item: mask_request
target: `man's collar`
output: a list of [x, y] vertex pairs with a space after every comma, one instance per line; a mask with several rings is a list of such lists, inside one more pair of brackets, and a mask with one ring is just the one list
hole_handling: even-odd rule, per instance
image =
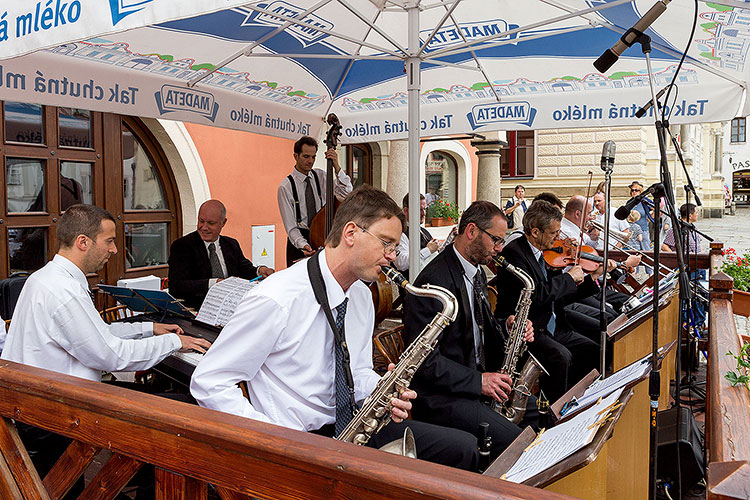
[[312, 258], [318, 258], [323, 279], [329, 303], [332, 309], [342, 303], [344, 299], [349, 297], [351, 287], [345, 292], [333, 275], [327, 264], [327, 261], [325, 257], [325, 249]]
[[458, 258], [458, 259], [464, 270], [465, 275], [471, 280], [473, 280], [475, 275], [478, 271], [478, 266], [476, 266], [470, 262], [464, 257], [461, 254], [458, 250], [454, 244], [453, 248]]
[[86, 278], [85, 273], [75, 264], [70, 260], [63, 256], [58, 253], [53, 258], [54, 263], [60, 266], [64, 269], [75, 279], [83, 284], [88, 288], [88, 282]]
[[295, 167], [294, 166], [291, 175], [295, 178], [299, 180], [303, 180], [308, 177], [312, 176], [312, 168], [308, 174], [304, 174], [301, 172]]

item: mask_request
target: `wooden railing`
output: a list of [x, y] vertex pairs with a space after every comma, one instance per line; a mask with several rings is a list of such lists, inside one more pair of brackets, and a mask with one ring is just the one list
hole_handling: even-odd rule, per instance
[[[86, 487], [81, 499], [112, 499], [145, 462], [156, 466], [157, 500], [206, 499], [207, 483], [213, 483], [223, 499], [248, 499], [247, 495], [270, 499], [457, 499], [471, 500], [526, 499], [563, 499], [568, 497], [471, 473], [390, 454], [146, 394], [55, 373], [3, 360], [0, 364], [0, 452], [0, 499], [60, 499], [90, 464], [101, 448], [113, 451], [112, 457]], [[39, 478], [21, 443], [12, 419], [70, 437], [74, 442], [45, 478]]]
[[722, 261], [721, 244], [712, 243], [710, 268], [709, 341], [709, 354], [707, 380], [706, 447], [708, 458], [707, 485], [707, 496], [708, 500], [743, 499], [750, 498], [750, 391], [745, 387], [732, 387], [723, 375], [737, 367], [734, 359], [726, 355], [727, 351], [738, 352], [743, 341], [736, 329], [732, 305], [732, 278], [719, 271]]

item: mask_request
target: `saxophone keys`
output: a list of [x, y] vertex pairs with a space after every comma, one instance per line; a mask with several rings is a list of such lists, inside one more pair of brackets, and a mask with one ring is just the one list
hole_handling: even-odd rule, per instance
[[378, 420], [374, 418], [370, 418], [372, 419], [366, 419], [363, 423], [363, 430], [369, 435], [371, 435], [378, 427]]

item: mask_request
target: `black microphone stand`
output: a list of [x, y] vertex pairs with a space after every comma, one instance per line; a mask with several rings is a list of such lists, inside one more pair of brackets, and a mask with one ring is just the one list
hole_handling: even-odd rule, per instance
[[[654, 231], [655, 238], [654, 249], [654, 269], [658, 271], [660, 264], [660, 242], [661, 219], [660, 209], [662, 198], [666, 199], [667, 205], [671, 208], [670, 213], [673, 228], [678, 228], [678, 218], [674, 210], [675, 202], [666, 150], [666, 131], [668, 124], [663, 116], [663, 109], [658, 103], [654, 88], [654, 80], [650, 57], [651, 48], [649, 36], [641, 33], [635, 41], [640, 44], [646, 61], [649, 78], [649, 85], [654, 106], [656, 132], [660, 154], [660, 186], [655, 190], [654, 197], [655, 210]], [[655, 500], [656, 496], [658, 409], [660, 390], [660, 375], [658, 366], [659, 290], [660, 280], [657, 272], [654, 279], [652, 311], [653, 319], [652, 350], [652, 367], [649, 380], [650, 412], [649, 500]], [[675, 238], [679, 272], [679, 283], [680, 303], [684, 299], [684, 294], [691, 284], [685, 271], [683, 249], [679, 231], [673, 229]], [[677, 466], [678, 474], [676, 498], [681, 498], [680, 458], [677, 449]], [[677, 364], [681, 355], [680, 343], [678, 338], [676, 354]], [[678, 412], [677, 425], [678, 437], [680, 432], [679, 425], [680, 420]]]
[[609, 249], [611, 203], [611, 176], [613, 168], [613, 161], [602, 161], [601, 167], [605, 174], [605, 210], [603, 215], [604, 231], [604, 240], [603, 261], [604, 271], [602, 275], [601, 294], [599, 317], [600, 337], [600, 372], [603, 378], [606, 376], [606, 347], [608, 338], [607, 333], [606, 302], [607, 272]]

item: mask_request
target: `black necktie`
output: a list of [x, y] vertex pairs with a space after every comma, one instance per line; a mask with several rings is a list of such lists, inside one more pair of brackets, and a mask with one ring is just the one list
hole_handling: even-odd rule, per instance
[[477, 354], [480, 368], [484, 371], [485, 363], [484, 341], [483, 337], [484, 329], [483, 306], [484, 300], [484, 295], [483, 288], [484, 284], [481, 270], [477, 270], [473, 282], [474, 306], [474, 317], [479, 330], [479, 337], [477, 345]]
[[340, 343], [334, 340], [335, 348], [335, 377], [336, 411], [335, 436], [338, 436], [346, 427], [353, 417], [353, 411], [351, 405], [350, 388], [347, 380], [344, 363], [344, 349], [346, 348], [344, 330], [344, 321], [348, 299], [347, 297], [340, 305], [335, 308], [336, 314], [335, 324], [341, 335], [343, 342]]
[[315, 215], [317, 210], [313, 191], [312, 184], [310, 177], [309, 176], [305, 178], [305, 203], [307, 215], [307, 223], [309, 228], [313, 218]]
[[223, 279], [225, 276], [218, 257], [215, 244], [216, 243], [212, 242], [208, 246], [209, 254], [209, 258], [212, 274], [212, 278], [216, 278]]

